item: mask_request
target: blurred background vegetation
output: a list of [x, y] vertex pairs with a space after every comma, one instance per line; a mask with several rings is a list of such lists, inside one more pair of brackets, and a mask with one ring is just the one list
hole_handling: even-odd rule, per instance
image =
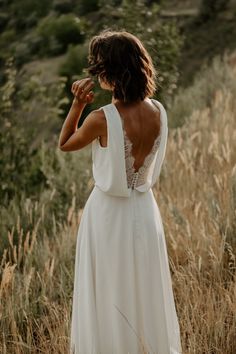
[[[223, 313], [216, 335], [214, 331], [214, 311], [208, 312], [199, 305], [199, 311], [202, 321], [197, 330], [194, 316], [188, 319], [183, 300], [186, 292], [178, 292], [178, 310], [184, 319], [182, 323], [183, 343], [186, 353], [206, 353], [233, 354], [236, 350], [234, 345], [236, 339], [230, 329], [233, 324], [233, 310], [236, 306], [232, 288], [235, 265], [236, 241], [235, 209], [236, 205], [235, 156], [232, 143], [236, 141], [233, 102], [236, 96], [235, 76], [236, 0], [231, 0], [71, 0], [0, 0], [0, 181], [0, 257], [1, 263], [0, 310], [2, 322], [0, 343], [3, 353], [33, 353], [48, 347], [48, 340], [51, 344], [50, 353], [65, 353], [68, 331], [72, 291], [75, 237], [81, 211], [93, 185], [90, 146], [78, 152], [64, 154], [57, 147], [59, 134], [72, 100], [70, 89], [73, 80], [84, 77], [87, 64], [88, 44], [91, 37], [103, 29], [124, 29], [139, 36], [151, 54], [158, 72], [158, 88], [155, 98], [161, 101], [167, 109], [172, 144], [169, 148], [169, 162], [173, 157], [173, 166], [164, 169], [161, 176], [168, 192], [162, 203], [168, 207], [163, 216], [173, 216], [166, 228], [170, 255], [178, 270], [175, 283], [181, 287], [180, 279], [190, 271], [194, 274], [195, 292], [201, 291], [206, 295], [209, 284], [204, 276], [202, 288], [197, 282], [199, 275], [193, 265], [207, 269], [222, 290], [222, 299], [226, 298], [231, 301], [227, 310], [217, 307], [218, 299], [212, 300], [212, 308]], [[201, 259], [192, 259], [191, 264], [186, 266], [183, 250], [188, 254], [194, 252], [198, 237], [205, 232], [196, 228], [191, 245], [184, 244], [184, 236], [179, 239], [183, 249], [178, 248], [175, 238], [181, 234], [177, 225], [182, 226], [186, 233], [191, 235], [191, 227], [182, 220], [195, 220], [198, 216], [203, 204], [208, 220], [202, 223], [209, 226], [208, 237], [213, 223], [218, 232], [207, 245], [202, 242], [199, 252]], [[85, 108], [80, 125], [90, 111], [110, 102], [111, 97], [96, 86], [94, 103]], [[209, 259], [203, 255], [209, 245], [211, 256], [219, 257], [222, 261], [207, 268]], [[208, 172], [212, 157], [212, 146], [217, 150], [216, 162]], [[219, 236], [224, 243], [221, 254], [214, 247]], [[35, 271], [42, 285], [30, 282]], [[182, 183], [182, 168], [188, 179], [195, 182]], [[189, 205], [196, 192], [200, 204]], [[185, 186], [187, 191], [182, 198], [174, 198]], [[203, 194], [197, 194], [196, 174]], [[225, 168], [229, 174], [220, 179], [219, 175]], [[205, 324], [203, 314], [213, 315]], [[219, 209], [225, 211], [223, 219], [218, 216]], [[221, 277], [216, 279], [211, 271], [215, 274], [217, 268]], [[191, 165], [194, 161], [195, 174], [191, 174]], [[199, 145], [190, 145], [189, 137]], [[180, 147], [184, 151], [175, 160]], [[210, 149], [201, 157], [201, 153], [206, 148]], [[214, 287], [213, 293], [217, 299], [217, 291]], [[225, 256], [230, 261], [225, 266]], [[170, 227], [172, 218], [176, 224]], [[192, 305], [191, 301], [187, 306], [189, 311]], [[40, 324], [42, 328], [36, 333]]]

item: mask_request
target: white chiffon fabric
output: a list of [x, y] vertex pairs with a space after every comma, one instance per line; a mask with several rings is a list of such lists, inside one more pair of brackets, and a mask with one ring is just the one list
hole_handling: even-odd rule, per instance
[[134, 184], [131, 189], [127, 182], [127, 178], [124, 133], [121, 118], [113, 102], [100, 108], [104, 110], [106, 118], [108, 135], [107, 147], [102, 147], [96, 138], [92, 143], [93, 175], [95, 183], [94, 187], [85, 205], [78, 230], [74, 274], [74, 284], [69, 354], [182, 354], [179, 326], [173, 293], [164, 231], [159, 208], [153, 194], [152, 187], [158, 179], [165, 154], [168, 134], [167, 117], [165, 109], [159, 101], [152, 99], [153, 103], [161, 110], [161, 133], [159, 146], [148, 169], [144, 183], [140, 185]]

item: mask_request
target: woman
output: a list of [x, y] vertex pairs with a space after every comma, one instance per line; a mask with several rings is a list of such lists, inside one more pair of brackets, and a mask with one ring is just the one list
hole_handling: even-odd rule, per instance
[[61, 130], [59, 146], [62, 151], [70, 151], [79, 150], [92, 142], [93, 174], [95, 184], [83, 211], [77, 238], [70, 346], [70, 353], [81, 354], [137, 354], [141, 353], [158, 354], [180, 354], [181, 350], [179, 327], [174, 300], [163, 226], [158, 206], [154, 197], [152, 188], [159, 176], [165, 153], [168, 129], [166, 111], [160, 102], [150, 98], [155, 92], [155, 71], [150, 56], [138, 38], [125, 31], [104, 31], [90, 40], [88, 73], [97, 76], [102, 89], [112, 91], [112, 102], [89, 113], [81, 127], [77, 129], [78, 122], [85, 105], [94, 101], [93, 80], [88, 78], [77, 81], [72, 85], [73, 103]]

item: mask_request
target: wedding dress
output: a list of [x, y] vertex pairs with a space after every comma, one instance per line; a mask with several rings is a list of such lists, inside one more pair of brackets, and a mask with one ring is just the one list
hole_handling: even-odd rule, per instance
[[132, 144], [125, 131], [123, 121], [116, 106], [111, 103], [100, 108], [104, 110], [106, 119], [108, 136], [107, 146], [103, 148], [97, 138], [92, 143], [93, 176], [95, 183], [92, 191], [85, 205], [78, 230], [74, 274], [74, 284], [70, 341], [70, 354], [178, 354], [182, 353], [179, 326], [174, 299], [164, 231], [159, 208], [153, 194], [152, 188], [159, 177], [166, 149], [168, 131], [167, 116], [164, 106], [157, 100], [151, 100], [160, 110], [161, 127], [159, 136], [155, 140], [152, 150], [145, 159], [141, 168], [136, 173], [133, 165], [134, 159], [131, 154]]

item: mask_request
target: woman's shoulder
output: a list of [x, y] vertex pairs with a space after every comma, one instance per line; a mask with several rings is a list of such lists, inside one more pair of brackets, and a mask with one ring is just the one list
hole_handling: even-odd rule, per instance
[[111, 103], [107, 103], [107, 104], [101, 106], [93, 110], [92, 112], [96, 115], [102, 119], [103, 118], [105, 118], [105, 111], [107, 107], [111, 106]]
[[96, 118], [96, 121], [102, 125], [105, 125], [106, 123], [106, 117], [103, 109], [102, 108], [104, 107], [100, 107], [100, 108], [95, 109], [90, 112], [90, 115], [94, 117], [95, 120]]

